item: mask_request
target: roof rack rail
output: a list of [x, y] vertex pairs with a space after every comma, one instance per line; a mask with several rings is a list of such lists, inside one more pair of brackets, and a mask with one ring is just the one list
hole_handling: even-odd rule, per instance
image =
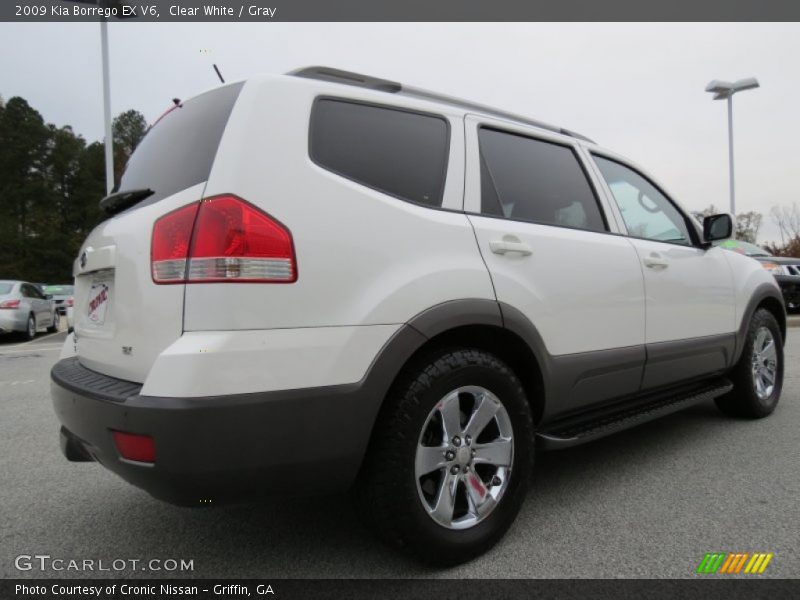
[[291, 71], [287, 74], [294, 76], [327, 81], [350, 85], [392, 93], [397, 93], [401, 91], [402, 87], [400, 83], [347, 71], [321, 66], [312, 66]]
[[499, 118], [515, 121], [592, 143], [596, 143], [589, 138], [575, 132], [539, 121], [477, 103], [411, 86], [406, 86], [397, 82], [333, 68], [321, 66], [313, 66], [290, 71], [288, 75], [326, 81], [355, 86], [449, 104], [460, 108], [479, 112]]

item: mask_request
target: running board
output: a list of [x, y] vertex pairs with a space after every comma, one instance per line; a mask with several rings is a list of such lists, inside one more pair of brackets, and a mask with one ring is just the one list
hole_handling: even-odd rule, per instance
[[733, 384], [725, 378], [717, 378], [686, 390], [669, 394], [660, 394], [654, 400], [641, 402], [637, 404], [587, 420], [570, 424], [554, 424], [553, 428], [536, 434], [537, 439], [545, 449], [562, 449], [590, 442], [679, 411], [696, 404], [713, 399], [726, 393], [733, 388]]

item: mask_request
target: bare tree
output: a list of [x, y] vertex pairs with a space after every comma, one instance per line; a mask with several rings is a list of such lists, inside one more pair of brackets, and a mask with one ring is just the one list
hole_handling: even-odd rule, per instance
[[781, 236], [781, 244], [785, 245], [789, 242], [794, 239], [800, 238], [800, 210], [796, 202], [789, 206], [773, 206], [770, 213], [771, 218], [778, 228]]
[[706, 216], [710, 216], [719, 213], [719, 210], [712, 204], [700, 211], [694, 211], [690, 213], [698, 222], [702, 224], [703, 220]]
[[734, 235], [735, 239], [755, 244], [762, 221], [762, 214], [755, 211], [737, 214]]

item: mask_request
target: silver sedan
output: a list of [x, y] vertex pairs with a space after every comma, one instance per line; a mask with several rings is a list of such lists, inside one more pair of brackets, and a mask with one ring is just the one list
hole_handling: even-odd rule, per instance
[[45, 296], [40, 289], [31, 283], [19, 281], [0, 280], [0, 333], [20, 332], [28, 339], [33, 339], [38, 331], [45, 329], [49, 332], [54, 332], [58, 330], [59, 322], [59, 314], [52, 299]]

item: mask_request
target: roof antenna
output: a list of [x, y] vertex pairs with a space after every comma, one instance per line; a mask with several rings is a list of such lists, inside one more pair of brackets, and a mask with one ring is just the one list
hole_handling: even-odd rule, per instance
[[213, 64], [213, 67], [218, 77], [223, 84], [226, 82], [221, 74], [219, 69], [216, 64]]

